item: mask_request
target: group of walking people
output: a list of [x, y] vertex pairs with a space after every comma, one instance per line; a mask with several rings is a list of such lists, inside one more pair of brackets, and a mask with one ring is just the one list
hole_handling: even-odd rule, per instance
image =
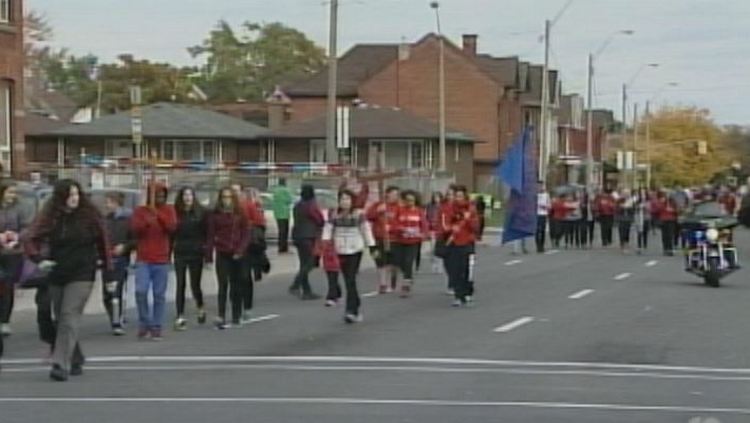
[[635, 247], [636, 254], [641, 254], [648, 249], [650, 236], [661, 230], [661, 241], [663, 254], [671, 256], [678, 245], [685, 245], [679, 223], [679, 216], [688, 210], [695, 201], [702, 201], [710, 197], [720, 202], [728, 214], [734, 215], [737, 211], [736, 195], [726, 188], [702, 190], [696, 198], [687, 190], [677, 187], [671, 190], [649, 190], [642, 188], [634, 192], [628, 189], [617, 190], [607, 189], [590, 196], [585, 192], [565, 192], [551, 197], [541, 184], [537, 200], [537, 219], [536, 244], [538, 253], [546, 250], [546, 235], [548, 226], [552, 248], [593, 248], [595, 228], [598, 222], [601, 244], [605, 248], [613, 245], [613, 232], [617, 231], [620, 249], [627, 254]]

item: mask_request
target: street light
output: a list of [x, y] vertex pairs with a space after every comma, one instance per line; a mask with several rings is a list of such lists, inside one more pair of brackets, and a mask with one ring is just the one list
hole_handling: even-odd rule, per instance
[[447, 168], [446, 165], [446, 121], [445, 80], [445, 44], [443, 35], [441, 29], [440, 16], [439, 11], [440, 5], [438, 1], [432, 1], [429, 6], [435, 10], [437, 32], [439, 37], [439, 67], [438, 71], [439, 75], [439, 154], [440, 158], [439, 165], [439, 170], [445, 172]]
[[[625, 145], [625, 140], [627, 116], [627, 89], [633, 85], [639, 76], [645, 69], [650, 68], [654, 69], [659, 67], [659, 63], [646, 63], [641, 65], [628, 81], [629, 82], [623, 84], [622, 93], [623, 108], [622, 113], [623, 123], [622, 132], [623, 148]], [[633, 162], [634, 166], [632, 170], [632, 188], [636, 190], [638, 176], [637, 165], [637, 158], [638, 116], [638, 110], [637, 105], [634, 105], [633, 128], [633, 142], [632, 146], [633, 152]]]
[[[594, 59], [600, 56], [615, 38], [619, 35], [627, 35], [629, 36], [634, 34], [634, 30], [620, 30], [614, 32], [608, 36], [599, 48], [595, 52], [588, 55], [587, 97], [587, 147], [586, 182], [587, 190], [590, 194], [592, 190], [593, 180], [593, 90]], [[600, 151], [601, 155], [603, 156], [604, 151]]]
[[679, 83], [675, 82], [670, 82], [663, 85], [654, 95], [651, 99], [646, 101], [646, 107], [645, 111], [646, 117], [646, 159], [647, 165], [646, 172], [646, 185], [647, 189], [651, 188], [652, 173], [651, 152], [652, 147], [651, 144], [651, 133], [650, 126], [651, 122], [650, 111], [650, 103], [655, 101], [665, 90], [671, 87], [679, 86]]

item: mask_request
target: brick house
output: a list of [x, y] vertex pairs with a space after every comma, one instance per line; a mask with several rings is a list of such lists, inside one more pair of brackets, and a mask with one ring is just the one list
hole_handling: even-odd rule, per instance
[[[509, 145], [525, 123], [539, 125], [540, 119], [542, 68], [519, 61], [517, 57], [496, 57], [477, 53], [478, 39], [477, 35], [464, 35], [462, 48], [446, 40], [445, 64], [446, 70], [446, 126], [472, 135], [478, 142], [474, 150], [474, 179], [470, 185], [483, 190], [493, 178], [495, 169]], [[440, 38], [432, 33], [413, 44], [357, 44], [339, 59], [338, 99], [340, 103], [351, 103], [355, 100], [384, 107], [397, 107], [438, 124], [438, 67]], [[286, 86], [282, 89], [291, 100], [290, 118], [292, 122], [307, 119], [325, 112], [327, 89], [327, 68], [309, 78]], [[554, 117], [560, 87], [556, 71], [550, 71], [550, 97]], [[555, 125], [550, 125], [552, 138], [556, 136]]]
[[23, 9], [22, 0], [0, 0], [0, 161], [3, 173], [9, 172], [17, 176], [23, 174], [25, 167], [25, 161], [23, 127], [21, 120], [23, 116], [23, 66], [24, 62], [23, 41]]

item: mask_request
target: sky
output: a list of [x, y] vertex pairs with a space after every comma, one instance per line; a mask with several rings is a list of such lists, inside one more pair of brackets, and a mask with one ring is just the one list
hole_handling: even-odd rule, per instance
[[[750, 113], [746, 103], [750, 95], [750, 0], [440, 0], [440, 14], [443, 33], [459, 45], [463, 33], [479, 34], [479, 52], [500, 56], [517, 56], [526, 61], [543, 62], [544, 48], [538, 37], [543, 33], [544, 21], [564, 12], [552, 26], [550, 64], [561, 71], [564, 92], [586, 94], [586, 57], [611, 38], [612, 42], [595, 60], [595, 106], [616, 110], [619, 117], [621, 86], [638, 74], [630, 86], [631, 104], [640, 103], [641, 111], [647, 99], [657, 106], [670, 105], [696, 106], [709, 109], [718, 123], [750, 125]], [[119, 54], [130, 53], [139, 58], [182, 64], [200, 64], [187, 53], [186, 48], [200, 43], [221, 18], [236, 26], [244, 22], [280, 22], [299, 29], [321, 46], [326, 46], [328, 37], [328, 1], [319, 0], [25, 0], [26, 7], [45, 14], [54, 28], [53, 46], [69, 48], [75, 54], [93, 53], [105, 61], [113, 61]], [[427, 33], [436, 31], [435, 15], [427, 0], [340, 0], [339, 55], [356, 43], [383, 43], [414, 42]], [[659, 63], [658, 67], [638, 71], [647, 63]], [[621, 30], [633, 30], [633, 35], [612, 35]]]

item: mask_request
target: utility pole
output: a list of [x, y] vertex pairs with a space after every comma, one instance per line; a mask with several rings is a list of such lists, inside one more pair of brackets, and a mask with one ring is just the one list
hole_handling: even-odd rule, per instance
[[646, 160], [647, 164], [646, 183], [646, 188], [650, 190], [651, 188], [651, 177], [652, 173], [651, 166], [651, 138], [650, 125], [651, 121], [650, 112], [650, 103], [648, 100], [645, 107], [646, 131]]
[[430, 7], [435, 10], [436, 18], [436, 23], [439, 40], [439, 61], [438, 65], [439, 115], [439, 170], [444, 173], [447, 169], [446, 158], [447, 154], [446, 149], [446, 98], [445, 75], [445, 41], [442, 33], [439, 10], [440, 5], [438, 1], [434, 1], [430, 3]]
[[[627, 142], [626, 138], [627, 132], [627, 88], [626, 84], [622, 84], [622, 105], [621, 116], [620, 141], [621, 147], [623, 150], [623, 154], [627, 155]], [[627, 186], [627, 177], [626, 175], [627, 169], [623, 170], [623, 175], [620, 179], [623, 187]]]
[[593, 54], [589, 54], [588, 57], [587, 94], [587, 119], [586, 146], [587, 150], [586, 173], [586, 186], [588, 194], [591, 195], [593, 191], [593, 167], [594, 163], [593, 156], [593, 88], [593, 74], [594, 70], [593, 59]]
[[544, 60], [542, 82], [540, 123], [539, 168], [539, 180], [546, 184], [548, 157], [549, 152], [548, 137], [549, 91], [550, 93], [549, 80], [549, 64], [550, 42], [550, 30], [551, 24], [550, 20], [545, 20], [544, 45]]
[[638, 135], [638, 103], [634, 104], [633, 127], [633, 162], [632, 189], [635, 190], [637, 189], [638, 174], [637, 155]]
[[327, 110], [326, 153], [326, 162], [335, 164], [338, 163], [338, 152], [336, 142], [336, 135], [337, 79], [337, 46], [338, 16], [338, 0], [330, 0], [330, 17], [328, 63], [328, 87]]

